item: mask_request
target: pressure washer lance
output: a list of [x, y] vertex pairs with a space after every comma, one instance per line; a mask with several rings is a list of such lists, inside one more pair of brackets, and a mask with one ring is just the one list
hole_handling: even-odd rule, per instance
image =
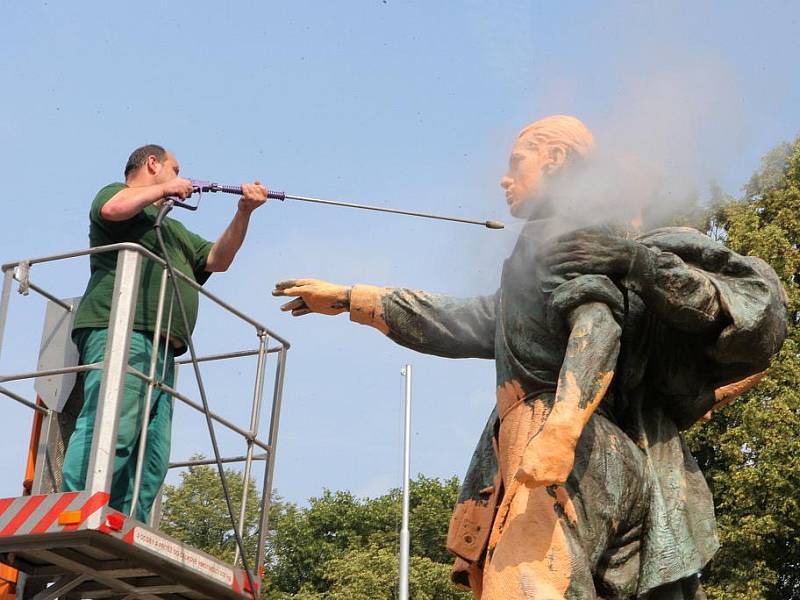
[[[268, 198], [282, 201], [291, 200], [346, 207], [419, 217], [479, 225], [483, 226], [489, 229], [504, 229], [504, 224], [498, 221], [481, 221], [417, 212], [330, 200], [290, 195], [279, 191], [268, 191]], [[217, 192], [241, 195], [242, 191], [241, 187], [224, 185], [201, 180], [190, 180], [194, 188], [194, 192], [199, 194], [205, 192]]]

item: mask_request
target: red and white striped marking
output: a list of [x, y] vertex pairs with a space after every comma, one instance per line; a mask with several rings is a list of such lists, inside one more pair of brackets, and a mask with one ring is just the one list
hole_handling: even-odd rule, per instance
[[[187, 546], [157, 531], [146, 527], [137, 521], [108, 507], [109, 494], [104, 492], [91, 493], [85, 491], [0, 499], [0, 538], [9, 536], [67, 532], [82, 529], [96, 529], [101, 532], [150, 551], [172, 562], [176, 563], [230, 587], [233, 591], [254, 597], [258, 594], [259, 579], [255, 580], [256, 588], [255, 593], [250, 589], [245, 572], [239, 568], [233, 567], [211, 556]], [[59, 516], [63, 513], [77, 513], [75, 520], [65, 525], [59, 524]]]
[[[81, 528], [90, 516], [108, 504], [108, 493], [100, 492], [93, 494], [86, 492], [66, 492], [59, 494], [25, 496], [0, 499], [0, 537], [75, 530]], [[58, 518], [62, 512], [80, 512], [80, 518], [74, 523], [67, 525], [59, 525]]]

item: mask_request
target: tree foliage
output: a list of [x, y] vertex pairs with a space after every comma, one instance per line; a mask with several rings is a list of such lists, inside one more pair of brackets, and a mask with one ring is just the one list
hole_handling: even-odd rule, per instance
[[[270, 600], [388, 600], [396, 598], [399, 582], [399, 533], [401, 521], [401, 491], [395, 489], [377, 498], [360, 499], [345, 491], [325, 491], [319, 498], [311, 498], [305, 507], [275, 499], [271, 510], [263, 597]], [[409, 590], [411, 597], [421, 600], [464, 600], [472, 597], [453, 587], [449, 581], [451, 559], [444, 546], [450, 513], [457, 499], [458, 483], [456, 478], [442, 481], [420, 475], [411, 483], [410, 516], [411, 557], [409, 568]], [[183, 473], [179, 485], [166, 487], [161, 527], [165, 532], [231, 563], [235, 550], [235, 542], [216, 469], [208, 466], [194, 466]], [[248, 557], [254, 557], [260, 503], [255, 486], [250, 484], [245, 531]], [[241, 496], [242, 474], [227, 469], [228, 482], [235, 499]], [[238, 516], [239, 502], [235, 500], [235, 509]]]
[[[274, 560], [268, 571], [268, 588], [274, 591], [271, 599], [338, 600], [375, 600], [396, 598], [399, 579], [399, 532], [401, 521], [401, 492], [395, 488], [384, 495], [371, 499], [360, 499], [345, 491], [327, 492], [317, 498], [311, 498], [307, 507], [286, 503], [276, 506], [271, 519], [271, 549]], [[449, 582], [450, 557], [445, 548], [445, 540], [449, 518], [457, 497], [458, 483], [456, 477], [443, 482], [420, 475], [411, 483], [410, 518], [411, 555], [409, 580], [410, 592], [414, 598], [434, 600], [452, 600], [471, 597], [452, 587]]]
[[[227, 562], [232, 563], [236, 552], [236, 542], [233, 528], [225, 501], [216, 467], [202, 465], [189, 467], [181, 476], [181, 482], [178, 486], [165, 485], [162, 515], [159, 527], [166, 533]], [[255, 562], [258, 524], [260, 513], [260, 497], [251, 480], [248, 490], [243, 540], [247, 557], [251, 564]], [[240, 512], [243, 483], [243, 475], [237, 471], [226, 469], [226, 475], [237, 522]], [[192, 459], [203, 459], [201, 455]]]
[[722, 547], [705, 573], [705, 588], [710, 600], [781, 600], [800, 597], [800, 434], [800, 371], [798, 315], [800, 302], [800, 139], [793, 144], [780, 145], [764, 157], [761, 168], [754, 174], [745, 189], [743, 198], [734, 200], [717, 191], [717, 204], [712, 212], [711, 231], [738, 253], [758, 256], [769, 262], [782, 280], [788, 297], [789, 319], [789, 336], [765, 379], [751, 391], [715, 415], [712, 421], [691, 431], [688, 439], [714, 495]]

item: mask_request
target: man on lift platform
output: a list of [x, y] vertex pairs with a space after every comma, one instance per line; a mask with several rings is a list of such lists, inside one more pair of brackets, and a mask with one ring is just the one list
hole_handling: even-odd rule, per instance
[[[125, 183], [111, 183], [100, 190], [91, 204], [89, 238], [92, 247], [124, 242], [138, 243], [155, 254], [162, 255], [154, 227], [163, 199], [169, 197], [187, 198], [192, 192], [192, 182], [179, 176], [179, 163], [172, 153], [157, 145], [145, 145], [132, 152], [125, 168]], [[148, 428], [139, 498], [134, 517], [146, 523], [169, 466], [172, 413], [172, 398], [162, 390], [154, 389], [149, 414], [143, 416], [146, 382], [127, 374], [120, 415], [115, 463], [109, 505], [125, 514], [130, 511], [141, 427]], [[197, 318], [198, 292], [180, 280], [176, 290], [184, 302], [189, 322], [185, 324], [176, 302], [169, 302], [175, 291], [168, 283], [165, 311], [172, 306], [172, 314], [165, 313], [159, 347], [152, 348], [162, 268], [151, 260], [144, 260], [128, 359], [132, 367], [147, 374], [153, 353], [157, 353], [157, 375], [170, 387], [174, 379], [174, 357], [185, 351]], [[174, 268], [202, 285], [213, 272], [225, 272], [232, 263], [245, 238], [252, 212], [267, 201], [267, 189], [257, 181], [242, 185], [242, 195], [233, 219], [214, 244], [189, 230], [176, 220], [167, 217], [161, 225], [169, 260]], [[116, 265], [116, 253], [92, 254], [90, 261], [91, 276], [77, 312], [72, 336], [79, 349], [81, 365], [104, 360]], [[84, 377], [84, 403], [66, 451], [63, 469], [63, 491], [82, 491], [85, 485], [102, 374], [100, 370], [89, 370]]]

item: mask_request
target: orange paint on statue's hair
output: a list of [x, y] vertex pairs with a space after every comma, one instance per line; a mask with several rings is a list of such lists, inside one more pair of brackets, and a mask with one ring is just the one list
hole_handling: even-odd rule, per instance
[[563, 115], [554, 115], [537, 121], [524, 128], [520, 133], [511, 151], [508, 171], [500, 180], [501, 187], [505, 190], [506, 202], [512, 215], [525, 219], [535, 212], [538, 202], [543, 199], [543, 192], [555, 175], [561, 175], [575, 163], [585, 158], [590, 152], [594, 144], [593, 136], [586, 126], [577, 118]]
[[568, 156], [587, 157], [594, 147], [594, 136], [584, 123], [575, 117], [566, 115], [552, 115], [536, 121], [523, 128], [518, 135], [518, 139], [524, 138], [539, 147], [561, 147]]

